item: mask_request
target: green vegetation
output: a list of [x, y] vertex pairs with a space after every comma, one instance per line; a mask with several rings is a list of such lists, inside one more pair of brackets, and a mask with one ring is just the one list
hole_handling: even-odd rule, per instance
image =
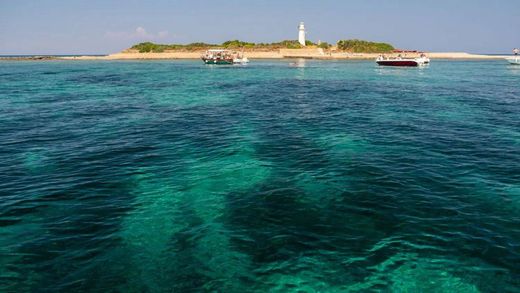
[[341, 40], [337, 42], [338, 49], [355, 53], [383, 53], [390, 52], [395, 49], [392, 45], [385, 43], [381, 43], [365, 41], [361, 40], [354, 39], [352, 40]]
[[140, 53], [151, 52], [161, 52], [164, 50], [163, 47], [165, 45], [160, 45], [149, 42], [145, 42], [133, 46], [132, 49], [140, 50], [139, 51]]
[[296, 40], [285, 40], [280, 42], [267, 44], [260, 44], [261, 47], [268, 49], [272, 48], [273, 49], [298, 49], [302, 48], [302, 45]]
[[[141, 53], [146, 53], [150, 52], [159, 53], [169, 50], [185, 50], [189, 51], [196, 50], [203, 50], [220, 47], [228, 49], [251, 49], [266, 50], [289, 49], [298, 49], [303, 47], [295, 40], [286, 40], [274, 43], [258, 43], [246, 42], [238, 40], [230, 40], [219, 45], [215, 44], [199, 43], [193, 43], [185, 45], [179, 44], [157, 44], [149, 42], [145, 42], [137, 44], [131, 47], [131, 49], [137, 50]], [[307, 40], [307, 46], [311, 46], [316, 45], [312, 42]]]
[[[254, 50], [268, 50], [291, 49], [298, 49], [303, 48], [297, 40], [285, 40], [280, 42], [270, 43], [258, 43], [246, 42], [238, 40], [232, 40], [219, 44], [198, 43], [184, 44], [157, 44], [149, 42], [145, 42], [132, 46], [131, 49], [137, 50], [141, 53], [152, 52], [159, 53], [168, 50], [174, 51], [177, 50], [191, 51], [198, 50], [205, 50], [213, 48], [239, 49]], [[383, 53], [392, 51], [394, 48], [391, 44], [371, 42], [360, 40], [340, 40], [337, 44], [338, 49], [341, 50], [357, 53]], [[318, 45], [310, 41], [306, 41], [306, 46], [316, 46], [323, 49], [328, 49], [332, 47], [329, 43], [323, 42]]]
[[324, 49], [328, 49], [332, 46], [328, 43], [326, 42], [321, 42], [318, 46], [319, 48]]
[[256, 44], [255, 43], [245, 42], [237, 40], [233, 40], [231, 41], [227, 41], [221, 44], [225, 48], [254, 48]]
[[277, 42], [278, 43], [265, 44], [265, 47], [268, 48], [272, 47], [274, 49], [298, 49], [302, 48], [302, 45], [296, 40], [283, 40], [285, 41]]
[[160, 53], [166, 50], [198, 50], [211, 48], [219, 46], [214, 44], [200, 43], [201, 42], [188, 44], [187, 45], [173, 44], [165, 45], [167, 44], [156, 44], [149, 42], [145, 42], [134, 45], [130, 48], [137, 50], [141, 53], [145, 53], [149, 52]]

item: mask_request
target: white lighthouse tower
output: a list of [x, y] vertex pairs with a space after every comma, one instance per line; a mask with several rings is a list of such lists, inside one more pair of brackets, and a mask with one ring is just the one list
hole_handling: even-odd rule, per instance
[[299, 43], [303, 46], [306, 46], [306, 34], [305, 29], [304, 22], [301, 22], [299, 26], [299, 35], [298, 39]]

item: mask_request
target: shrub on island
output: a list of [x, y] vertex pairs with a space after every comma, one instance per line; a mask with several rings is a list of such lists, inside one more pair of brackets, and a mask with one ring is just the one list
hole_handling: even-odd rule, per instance
[[[185, 50], [189, 51], [204, 50], [215, 48], [237, 49], [264, 50], [293, 49], [300, 49], [304, 47], [296, 40], [284, 40], [280, 42], [268, 43], [260, 43], [246, 42], [238, 40], [230, 40], [219, 45], [200, 42], [185, 44], [157, 44], [150, 42], [145, 42], [137, 44], [131, 47], [131, 49], [137, 50], [141, 53], [147, 53], [149, 52], [160, 53], [166, 50]], [[341, 40], [337, 42], [338, 49], [355, 53], [381, 53], [390, 52], [395, 49], [392, 45], [385, 43], [379, 43], [353, 39], [355, 40]], [[318, 47], [324, 49], [328, 49], [332, 46], [326, 42], [323, 42], [318, 45], [310, 41], [306, 41], [306, 47]]]
[[[280, 42], [270, 43], [258, 43], [246, 42], [238, 40], [230, 40], [218, 45], [199, 42], [184, 45], [178, 44], [157, 44], [150, 42], [145, 42], [137, 44], [131, 47], [131, 49], [137, 50], [141, 53], [147, 53], [151, 52], [156, 53], [160, 53], [166, 50], [189, 50], [187, 51], [203, 50], [221, 47], [229, 49], [259, 49], [266, 50], [289, 49], [299, 49], [304, 47], [296, 40], [285, 40]], [[316, 46], [313, 42], [307, 40], [306, 45], [309, 46]]]
[[390, 52], [395, 49], [392, 45], [385, 43], [381, 43], [365, 41], [363, 40], [353, 39], [351, 40], [341, 40], [337, 42], [338, 49], [355, 53], [385, 53]]
[[325, 42], [321, 42], [318, 44], [318, 48], [324, 49], [328, 49], [332, 47], [329, 43]]
[[221, 44], [225, 48], [253, 48], [257, 45], [255, 43], [239, 41], [240, 40], [230, 40], [232, 41], [227, 41]]
[[157, 44], [149, 42], [144, 42], [135, 45], [130, 48], [136, 50], [137, 50], [141, 53], [147, 53], [151, 52], [156, 53], [161, 53], [167, 50], [195, 50], [206, 49], [216, 47], [219, 45], [198, 42], [196, 43], [192, 43], [184, 45], [178, 44]]

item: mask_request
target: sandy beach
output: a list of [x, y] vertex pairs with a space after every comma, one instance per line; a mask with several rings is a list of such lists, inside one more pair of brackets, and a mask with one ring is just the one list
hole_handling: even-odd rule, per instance
[[[248, 51], [244, 54], [250, 59], [273, 59], [296, 58], [323, 59], [346, 60], [360, 60], [375, 59], [380, 54], [374, 53], [353, 53], [333, 51], [329, 51], [321, 49], [283, 49], [274, 51]], [[104, 56], [87, 56], [59, 57], [56, 59], [71, 60], [135, 60], [168, 59], [199, 59], [201, 55], [204, 51], [168, 51], [161, 53], [140, 53], [135, 50], [126, 50], [121, 52]], [[502, 59], [508, 56], [490, 55], [481, 55], [462, 52], [433, 52], [426, 55], [432, 59], [476, 59], [483, 60]], [[403, 56], [410, 57], [415, 57], [419, 54], [403, 54]], [[393, 54], [386, 54], [390, 56], [394, 55], [397, 56], [397, 52]]]

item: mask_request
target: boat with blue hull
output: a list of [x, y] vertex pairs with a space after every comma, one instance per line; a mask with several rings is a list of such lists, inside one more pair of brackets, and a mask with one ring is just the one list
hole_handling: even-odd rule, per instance
[[212, 49], [214, 50], [209, 50], [204, 53], [201, 57], [205, 64], [224, 65], [229, 65], [233, 64], [233, 59], [234, 59], [231, 51], [218, 49]]

